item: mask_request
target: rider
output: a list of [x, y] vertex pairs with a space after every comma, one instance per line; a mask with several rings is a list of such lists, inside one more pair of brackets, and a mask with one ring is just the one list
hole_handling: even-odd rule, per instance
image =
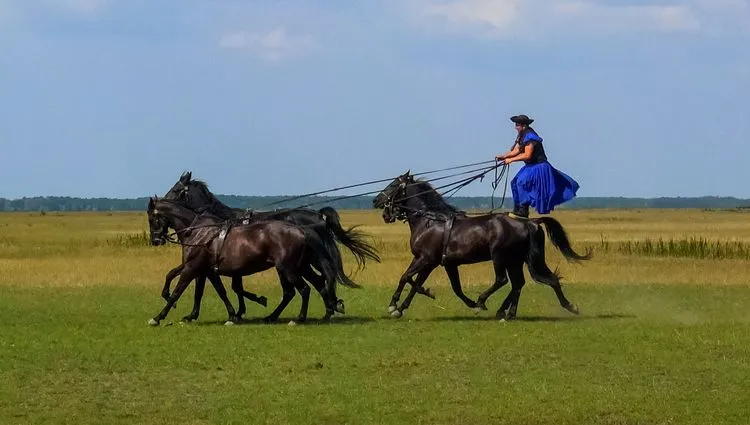
[[528, 218], [530, 204], [540, 214], [548, 214], [556, 206], [574, 198], [579, 187], [578, 183], [570, 177], [556, 169], [549, 163], [542, 144], [543, 140], [530, 125], [534, 120], [525, 115], [516, 115], [509, 118], [514, 123], [518, 135], [512, 148], [509, 152], [496, 156], [496, 160], [501, 161], [505, 164], [523, 160], [525, 164], [511, 182], [511, 186], [514, 204], [513, 214], [518, 217]]

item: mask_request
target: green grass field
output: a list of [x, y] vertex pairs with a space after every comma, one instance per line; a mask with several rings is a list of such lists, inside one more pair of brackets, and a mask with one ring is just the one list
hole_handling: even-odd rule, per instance
[[[445, 273], [438, 268], [426, 283], [438, 296], [435, 301], [419, 296], [401, 320], [392, 319], [385, 310], [398, 278], [410, 261], [406, 224], [384, 224], [375, 211], [341, 213], [344, 225], [363, 224], [384, 259], [353, 276], [364, 289], [341, 288], [338, 295], [346, 300], [347, 313], [330, 324], [311, 323], [293, 327], [285, 324], [299, 312], [299, 297], [289, 306], [278, 325], [257, 322], [281, 299], [274, 271], [245, 278], [246, 289], [269, 297], [269, 309], [249, 304], [248, 323], [232, 327], [222, 326], [227, 314], [211, 287], [207, 287], [200, 319], [188, 325], [178, 320], [190, 311], [193, 290], [189, 289], [159, 328], [145, 324], [164, 305], [159, 296], [164, 274], [180, 260], [179, 248], [144, 245], [145, 213], [0, 214], [0, 424], [287, 424], [748, 424], [750, 415], [750, 214], [733, 211], [556, 211], [577, 249], [594, 248], [595, 259], [582, 264], [568, 264], [550, 248], [547, 262], [562, 271], [566, 295], [583, 310], [579, 317], [560, 309], [552, 290], [529, 281], [521, 296], [517, 322], [496, 322], [492, 317], [508, 290], [507, 286], [488, 300], [489, 311], [476, 315], [451, 293]], [[494, 279], [490, 263], [461, 267], [461, 276], [468, 295], [474, 299]], [[319, 296], [313, 291], [310, 315], [314, 320], [324, 313]], [[348, 268], [354, 263], [345, 253]]]

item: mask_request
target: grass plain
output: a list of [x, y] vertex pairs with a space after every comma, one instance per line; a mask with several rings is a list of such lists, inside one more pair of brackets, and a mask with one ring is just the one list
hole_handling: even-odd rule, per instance
[[[595, 258], [582, 264], [568, 264], [548, 245], [548, 263], [562, 272], [565, 294], [583, 310], [578, 317], [561, 310], [551, 290], [529, 281], [523, 291], [516, 322], [496, 322], [492, 316], [509, 289], [503, 288], [488, 301], [490, 311], [475, 315], [451, 293], [445, 273], [438, 268], [426, 282], [438, 299], [417, 298], [401, 320], [391, 319], [385, 310], [398, 278], [409, 263], [408, 228], [404, 223], [384, 224], [376, 211], [342, 211], [344, 225], [361, 224], [381, 253], [383, 261], [353, 275], [364, 289], [341, 288], [339, 295], [347, 301], [347, 314], [326, 325], [286, 326], [286, 320], [297, 315], [300, 301], [296, 297], [277, 325], [265, 325], [252, 320], [268, 313], [261, 306], [249, 305], [248, 324], [224, 327], [225, 311], [212, 289], [207, 287], [200, 319], [191, 325], [178, 322], [193, 305], [190, 288], [158, 329], [145, 324], [164, 305], [159, 296], [164, 274], [180, 260], [179, 247], [148, 247], [146, 213], [0, 213], [0, 424], [231, 424], [238, 423], [372, 424], [746, 424], [750, 415], [750, 214], [739, 211], [661, 210], [562, 210], [553, 214], [565, 227], [576, 249], [594, 248]], [[490, 263], [461, 267], [462, 284], [473, 299], [493, 281]], [[270, 308], [278, 302], [281, 293], [273, 271], [245, 278], [246, 289], [268, 296]], [[313, 319], [323, 314], [319, 297], [313, 292], [310, 315]], [[348, 270], [354, 261], [344, 252]]]

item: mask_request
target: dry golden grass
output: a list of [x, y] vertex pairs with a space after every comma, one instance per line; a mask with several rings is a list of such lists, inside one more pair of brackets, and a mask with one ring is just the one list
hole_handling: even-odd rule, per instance
[[[0, 284], [36, 287], [41, 286], [73, 287], [107, 285], [142, 285], [159, 286], [166, 271], [179, 262], [179, 246], [155, 247], [139, 245], [136, 239], [148, 230], [145, 213], [75, 213], [65, 214], [9, 213], [0, 215]], [[582, 252], [586, 247], [594, 247], [594, 260], [580, 264], [568, 264], [550, 247], [549, 263], [551, 267], [559, 267], [568, 285], [634, 284], [746, 284], [750, 275], [750, 261], [738, 259], [706, 259], [624, 255], [613, 251], [607, 252], [596, 251], [603, 239], [613, 244], [625, 241], [700, 238], [711, 241], [730, 241], [750, 244], [750, 214], [733, 211], [669, 210], [603, 210], [563, 211], [553, 213], [566, 228], [575, 248]], [[360, 225], [362, 230], [370, 234], [383, 259], [382, 264], [369, 264], [367, 268], [354, 275], [355, 280], [365, 285], [394, 285], [411, 260], [408, 250], [408, 226], [403, 223], [384, 224], [378, 211], [342, 211], [342, 221], [345, 226]], [[486, 286], [493, 280], [492, 269], [489, 263], [461, 267], [463, 285], [469, 286]], [[248, 279], [248, 283], [274, 283], [276, 277], [272, 271]], [[441, 270], [436, 270], [428, 281], [428, 285], [447, 285], [447, 279]], [[354, 263], [348, 253], [344, 251], [347, 266], [350, 270]], [[134, 244], [121, 239], [134, 236]]]

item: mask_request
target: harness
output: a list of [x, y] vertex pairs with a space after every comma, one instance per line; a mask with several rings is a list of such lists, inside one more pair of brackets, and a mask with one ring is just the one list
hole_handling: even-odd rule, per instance
[[445, 266], [446, 257], [446, 253], [449, 241], [452, 228], [456, 217], [455, 215], [451, 215], [446, 222], [443, 234], [442, 252], [441, 261], [441, 265]]
[[[209, 245], [218, 239], [218, 245], [214, 253], [213, 260], [213, 268], [214, 272], [218, 272], [219, 262], [227, 236], [230, 230], [238, 225], [249, 225], [251, 220], [249, 215], [236, 220], [226, 220], [219, 223], [203, 225], [191, 226], [164, 236], [165, 241], [183, 246], [192, 247], [203, 247], [208, 248]], [[211, 238], [204, 243], [192, 244], [182, 242], [176, 239], [177, 234], [197, 229], [210, 227], [218, 227], [219, 231], [217, 235]]]
[[[403, 205], [399, 205], [394, 214], [394, 201], [405, 188], [408, 183], [402, 182], [397, 192], [392, 195], [385, 203], [384, 208], [386, 210], [397, 219], [403, 221], [408, 220], [409, 215], [419, 215], [424, 217], [428, 220], [427, 224], [428, 228], [431, 221], [445, 222], [442, 238], [442, 250], [440, 264], [444, 266], [447, 258], [447, 248], [449, 243], [452, 230], [455, 221], [457, 217], [464, 217], [467, 215], [463, 212], [455, 213], [448, 215], [441, 213], [410, 208]], [[399, 198], [399, 200], [404, 200], [409, 198]], [[420, 195], [421, 193], [415, 194]]]

